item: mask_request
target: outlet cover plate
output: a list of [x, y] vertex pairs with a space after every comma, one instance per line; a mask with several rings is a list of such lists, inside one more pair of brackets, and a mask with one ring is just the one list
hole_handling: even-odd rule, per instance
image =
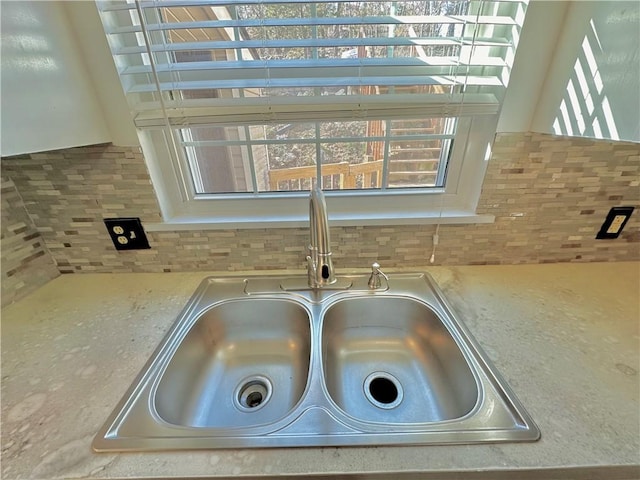
[[120, 218], [104, 219], [107, 230], [117, 250], [125, 250], [146, 249], [150, 248], [147, 238], [139, 218], [135, 217], [131, 218]]
[[618, 238], [634, 209], [632, 206], [623, 206], [621, 207], [615, 207], [611, 208], [596, 237], [596, 239], [613, 239]]

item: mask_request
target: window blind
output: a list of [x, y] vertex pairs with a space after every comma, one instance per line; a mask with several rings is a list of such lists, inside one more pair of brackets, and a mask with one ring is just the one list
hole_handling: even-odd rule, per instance
[[174, 126], [213, 124], [241, 124], [330, 119], [407, 118], [495, 114], [505, 93], [527, 2], [514, 0], [378, 1], [224, 0], [97, 0], [107, 37], [138, 128], [165, 127], [167, 120]]

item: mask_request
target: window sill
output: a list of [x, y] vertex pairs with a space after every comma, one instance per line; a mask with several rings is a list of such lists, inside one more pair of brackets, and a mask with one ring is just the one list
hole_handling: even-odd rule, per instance
[[[145, 230], [151, 232], [236, 229], [289, 228], [307, 227], [309, 223], [308, 216], [274, 216], [247, 217], [242, 219], [220, 217], [208, 218], [188, 216], [174, 217], [164, 222], [145, 225]], [[495, 215], [482, 214], [466, 211], [457, 211], [451, 210], [440, 213], [416, 215], [395, 213], [391, 215], [376, 214], [351, 216], [329, 214], [329, 221], [330, 227], [345, 226], [373, 226], [396, 225], [461, 224], [479, 224], [494, 223]]]

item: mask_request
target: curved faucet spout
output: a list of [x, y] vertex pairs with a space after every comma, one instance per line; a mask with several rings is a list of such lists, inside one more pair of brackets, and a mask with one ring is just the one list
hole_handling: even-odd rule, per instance
[[336, 280], [331, 257], [330, 240], [327, 211], [323, 192], [320, 187], [316, 185], [312, 188], [310, 196], [309, 212], [310, 224], [310, 234], [309, 255], [307, 258], [309, 287], [316, 288], [333, 284]]

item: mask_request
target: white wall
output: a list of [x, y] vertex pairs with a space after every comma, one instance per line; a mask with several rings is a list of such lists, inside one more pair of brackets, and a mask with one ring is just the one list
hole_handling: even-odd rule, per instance
[[518, 47], [518, 53], [512, 67], [509, 84], [504, 100], [497, 128], [497, 132], [525, 132], [530, 131], [533, 117], [540, 99], [545, 93], [543, 89], [559, 38], [565, 25], [565, 19], [571, 1], [556, 1], [532, 0], [529, 4]]
[[110, 50], [104, 34], [102, 23], [95, 2], [89, 1], [63, 1], [68, 18], [77, 38], [85, 39], [80, 44], [80, 49], [92, 81], [98, 94], [97, 99], [102, 108], [107, 126], [111, 136], [111, 142], [119, 146], [138, 146], [139, 142], [135, 127], [130, 112]]
[[111, 140], [97, 97], [61, 4], [57, 2], [2, 2], [1, 21], [1, 146], [0, 153], [4, 156], [107, 142]]
[[558, 41], [530, 128], [536, 132], [640, 142], [640, 1], [601, 1], [587, 2], [573, 1], [570, 5], [564, 28]]

